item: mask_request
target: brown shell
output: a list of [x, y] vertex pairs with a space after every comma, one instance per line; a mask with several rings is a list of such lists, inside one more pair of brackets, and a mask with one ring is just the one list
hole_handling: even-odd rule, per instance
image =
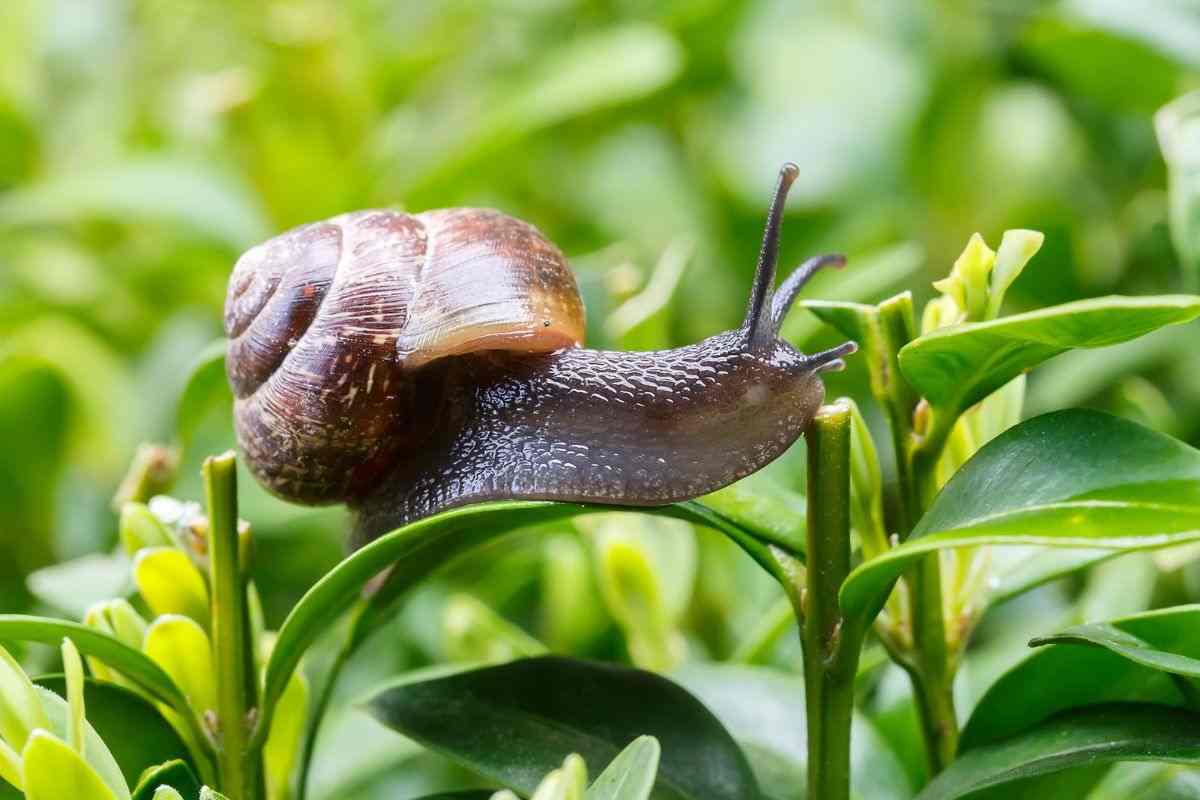
[[338, 502], [370, 490], [378, 477], [420, 445], [435, 421], [413, 418], [421, 367], [437, 359], [484, 350], [547, 352], [582, 344], [585, 317], [573, 274], [561, 252], [532, 226], [490, 209], [447, 209], [413, 215], [383, 210], [360, 211], [297, 228], [252, 248], [239, 259], [230, 280], [224, 323], [229, 341], [227, 371], [234, 390], [237, 436], [252, 469], [267, 488], [286, 498], [309, 503]]

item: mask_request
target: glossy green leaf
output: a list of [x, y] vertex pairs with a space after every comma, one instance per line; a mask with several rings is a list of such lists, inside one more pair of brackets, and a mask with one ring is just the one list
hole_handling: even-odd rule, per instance
[[[356, 551], [318, 581], [295, 606], [282, 625], [266, 669], [262, 706], [265, 714], [260, 724], [269, 724], [274, 706], [307, 647], [359, 598], [367, 583], [390, 567], [388, 581], [372, 595], [369, 604], [361, 607], [352, 632], [352, 647], [360, 643], [389, 618], [392, 605], [404, 593], [440, 567], [474, 547], [524, 527], [571, 518], [578, 515], [615, 510], [610, 507], [530, 501], [515, 501], [483, 504], [444, 512], [384, 535]], [[786, 579], [775, 555], [747, 531], [698, 502], [688, 502], [658, 508], [638, 509], [637, 513], [660, 514], [711, 527], [726, 534], [781, 580]]]
[[657, 675], [628, 668], [545, 656], [428, 680], [411, 680], [381, 690], [370, 702], [370, 711], [379, 721], [491, 778], [527, 793], [533, 791], [547, 772], [557, 767], [565, 753], [580, 753], [594, 772], [610, 762], [628, 743], [641, 735], [652, 735], [662, 742], [662, 755], [654, 797], [749, 800], [760, 795], [746, 758], [716, 718], [683, 688]]
[[176, 433], [185, 447], [189, 444], [207, 413], [218, 403], [224, 403], [231, 409], [232, 395], [225, 372], [226, 340], [220, 339], [209, 344], [193, 361], [188, 371], [188, 377], [178, 401], [176, 413]]
[[113, 637], [79, 623], [40, 617], [21, 615], [0, 615], [0, 641], [27, 641], [59, 646], [62, 639], [69, 637], [84, 655], [94, 657], [122, 673], [156, 698], [180, 709], [186, 705], [182, 694], [172, 681], [169, 675], [142, 653], [122, 643]]
[[841, 605], [848, 615], [867, 614], [885, 596], [894, 579], [926, 552], [982, 544], [1006, 544], [1088, 548], [1137, 549], [1161, 547], [1200, 539], [1200, 452], [1176, 440], [1123, 419], [1092, 411], [1075, 409], [1043, 415], [1018, 425], [988, 443], [949, 481], [905, 543], [854, 570], [841, 589]]
[[[1187, 702], [1176, 681], [1158, 668], [1145, 666], [1107, 648], [1055, 645], [1037, 650], [994, 682], [976, 705], [962, 731], [960, 747], [963, 752], [1008, 738], [1039, 723], [1052, 715], [1072, 708], [1121, 701], [1135, 701], [1181, 706]], [[1191, 659], [1200, 659], [1200, 606], [1184, 606], [1148, 612], [1111, 621], [1108, 626], [1147, 644], [1155, 650]]]
[[[1051, 645], [1078, 644], [1105, 648], [1138, 664], [1177, 675], [1200, 678], [1200, 659], [1160, 650], [1136, 636], [1108, 623], [1091, 623], [1072, 627], [1058, 633], [1034, 638], [1030, 642], [1031, 647]], [[1200, 611], [1200, 607], [1191, 607], [1191, 610]]]
[[586, 800], [647, 800], [654, 786], [661, 755], [661, 746], [653, 736], [641, 736], [628, 745], [604, 770], [586, 792]]
[[1162, 327], [1185, 322], [1200, 317], [1200, 297], [1184, 295], [1153, 297], [1108, 297], [1084, 300], [985, 322], [963, 324], [937, 329], [907, 344], [899, 353], [900, 368], [908, 382], [935, 406], [956, 414], [976, 403], [1018, 375], [1052, 357], [1069, 349], [1103, 347], [1134, 339]]
[[[88, 679], [84, 687], [87, 722], [109, 749], [128, 785], [138, 784], [143, 771], [170, 762], [187, 765], [192, 761], [187, 747], [179, 735], [154, 706], [142, 696], [115, 684]], [[64, 698], [66, 691], [64, 677], [56, 675], [36, 678], [36, 684]]]
[[768, 476], [757, 474], [702, 497], [702, 504], [764, 540], [777, 543], [796, 553], [804, 553], [806, 522], [806, 502], [804, 496], [787, 488]]
[[187, 800], [198, 797], [201, 787], [200, 783], [188, 765], [183, 760], [173, 760], [150, 768], [142, 776], [140, 781], [132, 793], [132, 800], [161, 800], [158, 791], [162, 786], [173, 790]]
[[976, 748], [961, 755], [918, 795], [918, 800], [953, 800], [993, 786], [1056, 772], [1073, 767], [1124, 760], [1163, 761], [1180, 764], [1200, 764], [1200, 714], [1148, 704], [1112, 704], [1067, 712], [1013, 738]]
[[76, 800], [126, 800], [129, 796], [128, 790], [122, 796], [116, 793], [102, 781], [99, 775], [69, 746], [45, 730], [38, 730], [31, 737], [22, 754], [24, 779], [24, 789], [27, 800], [62, 800], [67, 797]]

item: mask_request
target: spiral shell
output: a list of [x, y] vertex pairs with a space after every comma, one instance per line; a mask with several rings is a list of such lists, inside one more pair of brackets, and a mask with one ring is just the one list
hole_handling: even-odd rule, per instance
[[229, 345], [226, 370], [234, 390], [237, 435], [251, 469], [269, 490], [287, 499], [310, 503], [340, 502], [369, 491], [398, 460], [410, 457], [439, 421], [422, 418], [437, 412], [436, 391], [420, 380], [425, 366], [440, 359], [490, 350], [548, 352], [583, 343], [584, 313], [574, 277], [561, 252], [532, 226], [492, 210], [447, 209], [413, 215], [383, 210], [361, 211], [297, 228], [252, 248], [239, 259], [231, 277], [224, 315]]

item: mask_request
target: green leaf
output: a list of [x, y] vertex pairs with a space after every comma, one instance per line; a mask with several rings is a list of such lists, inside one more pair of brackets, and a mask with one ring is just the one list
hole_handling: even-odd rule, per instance
[[797, 553], [803, 553], [805, 548], [806, 504], [804, 496], [785, 487], [768, 476], [757, 474], [703, 497], [703, 504], [737, 525], [751, 532], [763, 540], [778, 543]]
[[128, 791], [122, 796], [116, 794], [103, 782], [99, 776], [74, 750], [45, 730], [37, 730], [31, 737], [23, 752], [24, 788], [27, 800], [62, 800], [67, 797], [76, 800], [124, 800], [129, 797]]
[[[361, 606], [353, 628], [351, 646], [357, 646], [389, 618], [392, 605], [399, 597], [430, 574], [472, 548], [524, 527], [567, 519], [584, 514], [622, 510], [609, 507], [533, 501], [514, 501], [478, 505], [452, 510], [419, 521], [382, 536], [356, 551], [333, 568], [302, 597], [282, 624], [266, 668], [262, 706], [264, 713], [260, 725], [269, 725], [275, 703], [307, 647], [359, 598], [367, 583], [390, 567], [389, 580], [371, 596], [369, 604]], [[776, 555], [739, 526], [696, 501], [657, 508], [638, 509], [636, 513], [660, 514], [711, 527], [729, 536], [780, 580], [787, 580]]]
[[[1121, 701], [1136, 701], [1183, 707], [1187, 700], [1171, 676], [1154, 667], [1148, 667], [1110, 649], [1098, 647], [1051, 646], [1037, 650], [994, 682], [977, 704], [962, 731], [960, 746], [962, 752], [1008, 738], [1037, 724], [1055, 714], [1071, 708]], [[1189, 659], [1200, 659], [1200, 606], [1184, 606], [1148, 612], [1111, 621], [1107, 625], [1164, 653], [1173, 653]]]
[[0, 735], [10, 748], [18, 752], [23, 748], [33, 730], [46, 727], [48, 723], [37, 694], [27, 674], [7, 650], [0, 648]]
[[985, 322], [963, 324], [937, 329], [907, 344], [899, 353], [900, 368], [908, 382], [935, 406], [955, 415], [976, 403], [1023, 372], [1069, 349], [1104, 347], [1137, 338], [1164, 326], [1186, 322], [1200, 316], [1200, 297], [1185, 295], [1150, 297], [1109, 297], [1083, 300]]
[[161, 800], [155, 795], [160, 787], [168, 787], [187, 800], [198, 797], [201, 787], [200, 783], [193, 772], [183, 760], [173, 760], [150, 768], [144, 774], [132, 793], [132, 800]]
[[232, 394], [226, 377], [225, 362], [227, 342], [224, 338], [210, 343], [193, 361], [188, 371], [188, 377], [178, 401], [176, 413], [176, 432], [184, 447], [188, 446], [207, 414], [216, 404], [221, 403], [232, 409]]
[[[115, 684], [87, 679], [84, 688], [88, 724], [109, 749], [127, 783], [132, 786], [138, 783], [145, 770], [170, 762], [191, 764], [191, 757], [183, 740], [157, 709], [141, 695]], [[66, 696], [65, 679], [60, 675], [37, 677], [36, 684], [61, 698]], [[91, 757], [93, 748], [89, 747], [84, 749]]]
[[1112, 704], [1073, 711], [1058, 716], [1021, 735], [963, 753], [918, 795], [918, 800], [952, 800], [997, 785], [1056, 772], [1073, 767], [1118, 761], [1164, 761], [1179, 764], [1200, 764], [1200, 715], [1181, 710], [1148, 704]]
[[947, 548], [987, 544], [1007, 544], [1089, 548], [1138, 549], [1161, 547], [1200, 539], [1200, 452], [1183, 443], [1131, 422], [1099, 412], [1075, 409], [1043, 415], [1011, 428], [979, 450], [945, 486], [906, 543], [856, 568], [841, 589], [841, 603], [846, 615], [868, 614], [885, 596], [895, 578], [925, 553]]
[[602, 772], [586, 793], [587, 800], [648, 800], [654, 785], [661, 754], [661, 746], [653, 736], [641, 736], [628, 745]]
[[715, 717], [684, 689], [654, 673], [557, 657], [542, 657], [426, 680], [409, 680], [384, 689], [370, 701], [370, 710], [379, 721], [493, 779], [527, 793], [533, 791], [547, 772], [557, 767], [565, 753], [580, 753], [593, 770], [611, 761], [628, 742], [643, 734], [655, 736], [664, 744], [654, 797], [663, 799], [750, 800], [760, 794], [744, 755]]
[[[1036, 647], [1058, 644], [1079, 644], [1105, 648], [1138, 664], [1176, 675], [1200, 678], [1200, 659], [1190, 657], [1157, 649], [1145, 641], [1109, 623], [1091, 623], [1072, 627], [1055, 634], [1035, 638], [1030, 641], [1030, 647]], [[1192, 607], [1197, 611], [1200, 607]]]
[[142, 653], [125, 645], [113, 637], [81, 624], [67, 621], [24, 615], [0, 615], [0, 641], [23, 641], [43, 643], [58, 646], [63, 638], [70, 638], [83, 654], [100, 660], [132, 680], [154, 697], [178, 709], [187, 707], [183, 695], [166, 672]]
[[[84, 760], [106, 786], [119, 796], [125, 797], [129, 794], [128, 783], [113, 753], [97, 731], [88, 721], [84, 726], [83, 736], [84, 746], [82, 755]], [[71, 711], [68, 701], [58, 694], [43, 686], [37, 686], [36, 690], [49, 723], [46, 729], [59, 740], [66, 744], [71, 724]]]

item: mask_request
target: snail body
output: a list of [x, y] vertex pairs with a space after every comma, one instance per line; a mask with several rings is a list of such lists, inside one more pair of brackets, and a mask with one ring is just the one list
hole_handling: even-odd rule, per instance
[[394, 527], [451, 507], [496, 499], [543, 499], [641, 506], [666, 504], [712, 492], [770, 463], [800, 437], [824, 397], [819, 372], [839, 367], [853, 343], [808, 357], [778, 337], [779, 325], [803, 283], [820, 266], [842, 263], [839, 256], [816, 257], [799, 268], [773, 293], [780, 216], [796, 167], [784, 166], [772, 205], [747, 316], [741, 327], [684, 347], [658, 351], [620, 352], [582, 348], [584, 314], [574, 278], [561, 252], [528, 224], [487, 209], [452, 209], [413, 215], [387, 211], [357, 212], [287, 232], [245, 253], [235, 268], [226, 305], [227, 369], [234, 390], [237, 437], [253, 474], [273, 493], [303, 503], [345, 502], [356, 512], [355, 541], [360, 544]]

